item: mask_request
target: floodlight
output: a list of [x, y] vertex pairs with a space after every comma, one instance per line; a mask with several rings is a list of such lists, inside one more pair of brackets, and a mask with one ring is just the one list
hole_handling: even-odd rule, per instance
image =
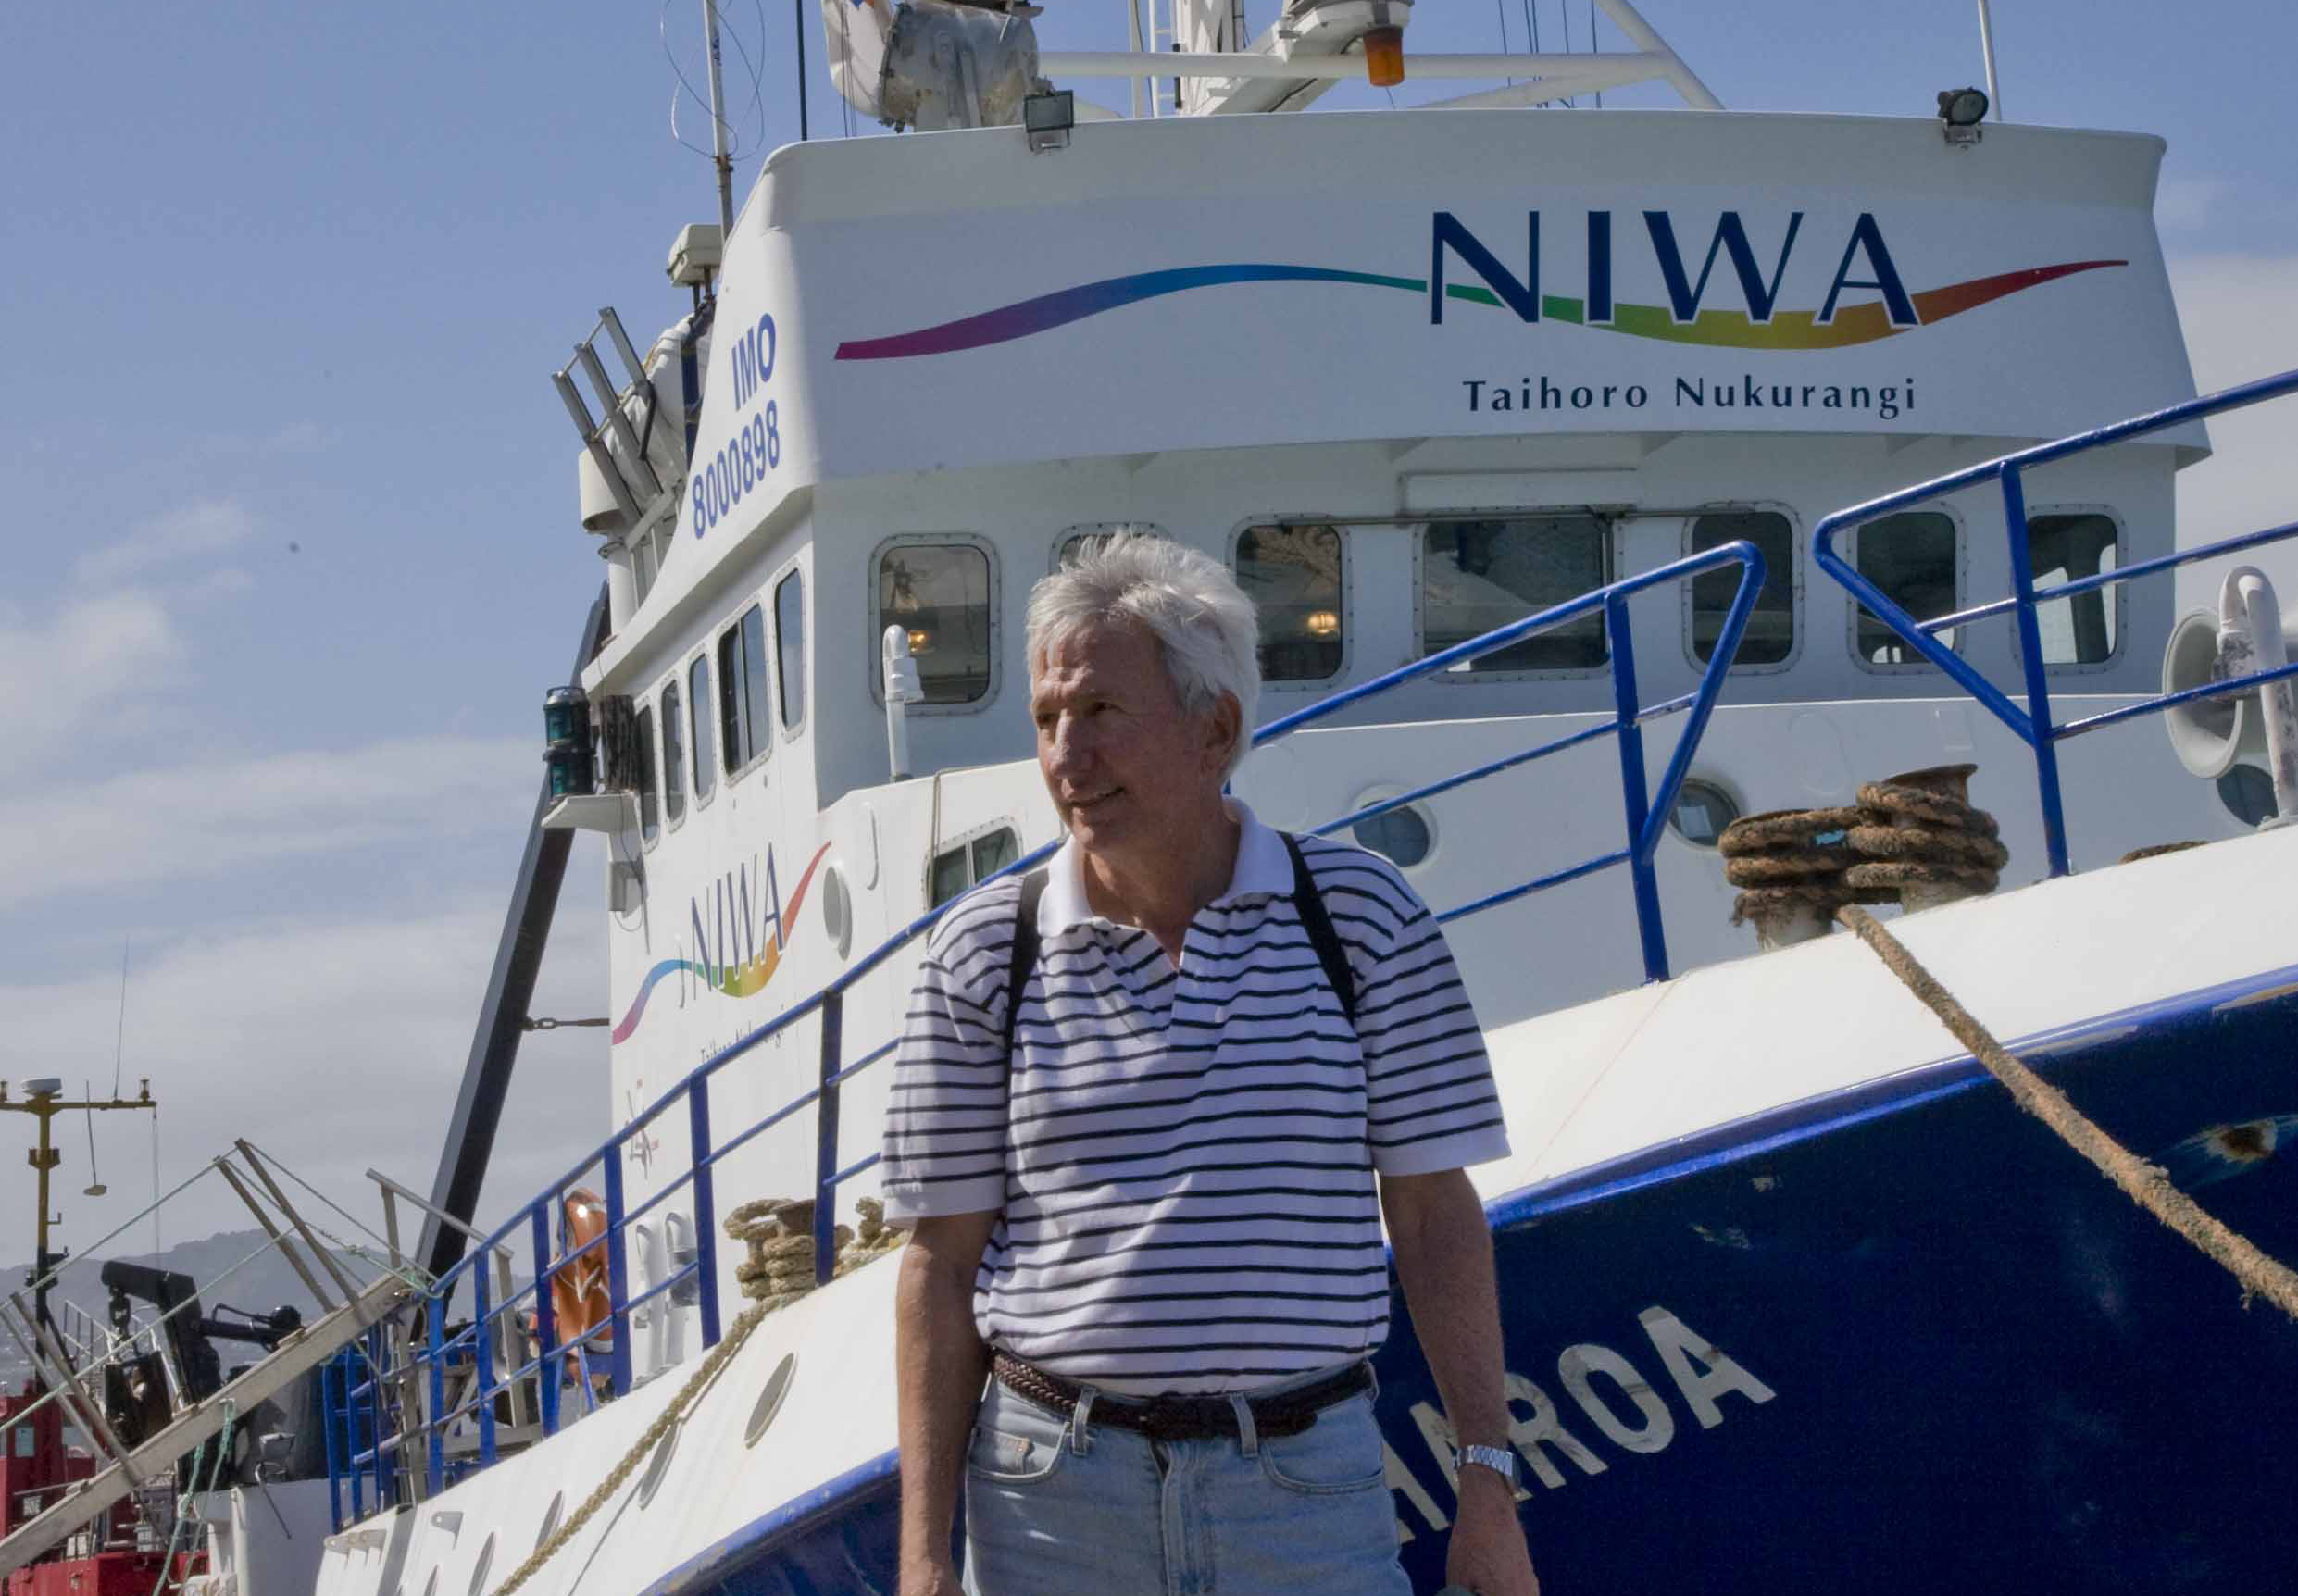
[[1942, 91], [1937, 95], [1938, 112], [1947, 142], [1952, 144], [1967, 146], [1977, 142], [1981, 136], [1979, 125], [1986, 117], [1991, 104], [1985, 93], [1973, 86], [1960, 89]]
[[1074, 97], [1072, 91], [1063, 90], [1031, 94], [1023, 100], [1023, 121], [1028, 146], [1032, 153], [1068, 148], [1075, 120]]

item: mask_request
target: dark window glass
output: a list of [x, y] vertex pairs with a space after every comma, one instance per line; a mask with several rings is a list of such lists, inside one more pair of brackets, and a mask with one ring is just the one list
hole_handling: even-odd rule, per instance
[[719, 683], [719, 730], [728, 773], [742, 769], [762, 752], [770, 751], [770, 723], [765, 711], [768, 691], [763, 610], [756, 605], [747, 610], [737, 626], [721, 634], [718, 647]]
[[679, 683], [673, 681], [664, 687], [661, 703], [663, 727], [664, 792], [666, 818], [674, 823], [682, 819], [685, 804], [685, 734]]
[[[958, 703], [983, 699], [989, 692], [992, 661], [988, 555], [971, 545], [904, 545], [886, 551], [880, 563], [879, 621], [872, 642], [886, 624], [900, 624], [907, 630], [926, 703]], [[873, 645], [869, 656], [876, 661], [880, 651]]]
[[963, 845], [937, 854], [933, 861], [930, 887], [930, 905], [937, 907], [950, 901], [967, 890], [972, 883], [968, 867], [968, 849]]
[[750, 755], [748, 729], [744, 721], [744, 662], [742, 651], [739, 627], [721, 633], [718, 643], [719, 738], [730, 773], [742, 767]]
[[772, 724], [769, 709], [770, 686], [767, 658], [766, 622], [762, 607], [754, 605], [744, 615], [740, 627], [743, 667], [743, 719], [745, 728], [744, 760], [771, 752]]
[[694, 758], [693, 791], [697, 802], [708, 799], [713, 789], [715, 775], [712, 726], [710, 711], [710, 667], [706, 656], [695, 659], [690, 668], [688, 680]]
[[1428, 856], [1432, 843], [1429, 827], [1417, 807], [1409, 804], [1354, 824], [1350, 830], [1359, 844], [1380, 854], [1403, 868], [1417, 866]]
[[[1591, 513], [1432, 522], [1425, 532], [1421, 602], [1423, 651], [1430, 655], [1602, 587], [1609, 579], [1609, 533], [1607, 522]], [[1475, 659], [1468, 668], [1474, 672], [1594, 668], [1605, 665], [1609, 654], [1601, 613], [1597, 611]]]
[[[1773, 665], [1790, 658], [1794, 645], [1793, 573], [1796, 552], [1792, 529], [1786, 517], [1771, 511], [1716, 512], [1696, 517], [1692, 530], [1692, 549], [1696, 555], [1742, 539], [1754, 543], [1766, 560], [1766, 576], [1749, 617], [1734, 662], [1738, 665]], [[1692, 641], [1694, 656], [1703, 663], [1710, 660], [1742, 577], [1742, 568], [1735, 564], [1695, 576], [1692, 582]]]
[[659, 831], [658, 804], [656, 783], [654, 737], [654, 712], [651, 705], [638, 709], [635, 718], [636, 776], [643, 840], [649, 842], [655, 840]]
[[[1855, 568], [1918, 621], [1954, 613], [1959, 604], [1957, 531], [1952, 517], [1939, 511], [1914, 511], [1885, 517], [1858, 527], [1855, 540]], [[1920, 654], [1864, 605], [1857, 609], [1855, 646], [1859, 659], [1876, 665], [1927, 665]], [[1935, 634], [1945, 646], [1955, 647], [1955, 632], [1953, 629]]]
[[777, 585], [775, 598], [781, 724], [793, 729], [804, 722], [804, 630], [802, 574], [793, 571]]
[[[2035, 586], [2042, 588], [2114, 570], [2118, 564], [2118, 530], [2113, 519], [2102, 514], [2039, 514], [2029, 517], [2029, 544]], [[2117, 644], [2117, 606], [2114, 588], [2099, 588], [2067, 598], [2045, 602], [2036, 607], [2042, 654], [2046, 665], [2103, 663], [2112, 657]]]
[[1259, 661], [1265, 681], [1321, 680], [1338, 674], [1343, 658], [1343, 545], [1340, 530], [1329, 525], [1253, 526], [1239, 535], [1234, 567], [1241, 588], [1256, 602], [1260, 629]]
[[978, 883], [1015, 862], [1019, 855], [1018, 836], [1012, 829], [1004, 828], [974, 841], [971, 846], [973, 879]]

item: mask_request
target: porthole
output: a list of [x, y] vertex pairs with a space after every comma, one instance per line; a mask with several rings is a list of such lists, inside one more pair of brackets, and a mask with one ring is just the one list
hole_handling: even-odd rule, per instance
[[556, 1492], [549, 1503], [535, 1540], [535, 1548], [540, 1549], [558, 1528], [564, 1507], [564, 1491]]
[[852, 903], [843, 869], [833, 862], [824, 869], [821, 900], [825, 931], [840, 959], [845, 958], [850, 951], [854, 930]]
[[495, 1534], [490, 1533], [482, 1547], [468, 1586], [468, 1596], [482, 1596], [491, 1569], [492, 1560], [495, 1548]]
[[1401, 868], [1409, 868], [1422, 863], [1430, 852], [1432, 841], [1430, 827], [1419, 806], [1407, 804], [1355, 823], [1350, 829], [1357, 843], [1385, 856]]
[[673, 1425], [657, 1444], [638, 1491], [638, 1503], [643, 1508], [649, 1505], [668, 1475], [679, 1435], [679, 1428]]
[[787, 1394], [794, 1373], [795, 1353], [785, 1353], [768, 1376], [746, 1427], [744, 1443], [746, 1448], [755, 1446], [773, 1422]]
[[1699, 848], [1716, 848], [1723, 829], [1741, 817], [1742, 809], [1732, 795], [1717, 783], [1692, 777], [1683, 781], [1668, 817], [1669, 828], [1685, 842]]
[[2277, 815], [2278, 805], [2271, 779], [2265, 771], [2254, 766], [2236, 763], [2217, 779], [2216, 786], [2222, 802], [2230, 814], [2246, 825], [2255, 827]]

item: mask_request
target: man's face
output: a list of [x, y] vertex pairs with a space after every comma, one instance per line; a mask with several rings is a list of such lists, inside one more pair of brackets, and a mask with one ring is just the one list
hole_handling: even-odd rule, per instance
[[1031, 697], [1039, 762], [1058, 813], [1086, 853], [1130, 864], [1146, 863], [1189, 843], [1216, 807], [1236, 717], [1226, 701], [1216, 713], [1193, 717], [1182, 710], [1154, 635], [1137, 623], [1119, 620], [1092, 623], [1075, 630], [1031, 661]]

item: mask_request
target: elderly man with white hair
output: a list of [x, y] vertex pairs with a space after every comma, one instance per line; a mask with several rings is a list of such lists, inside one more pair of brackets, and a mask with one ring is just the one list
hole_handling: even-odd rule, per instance
[[1537, 1588], [1517, 1514], [1490, 1233], [1464, 1167], [1507, 1151], [1482, 1036], [1438, 926], [1393, 866], [1360, 848], [1272, 831], [1221, 790], [1246, 753], [1258, 690], [1255, 611], [1226, 568], [1161, 537], [1119, 535], [1094, 545], [1031, 593], [1026, 641], [1039, 764], [1068, 838], [1043, 872], [992, 882], [955, 905], [930, 941], [897, 1057], [882, 1166], [889, 1216], [913, 1228], [897, 1289], [902, 1596], [956, 1596], [951, 1527], [961, 1480], [966, 1501], [966, 1590], [975, 1596], [1402, 1596], [1406, 1590], [1368, 1361], [1389, 1329], [1382, 1217], [1415, 1326], [1462, 1447], [1447, 1577], [1481, 1596], [1530, 1596]]

